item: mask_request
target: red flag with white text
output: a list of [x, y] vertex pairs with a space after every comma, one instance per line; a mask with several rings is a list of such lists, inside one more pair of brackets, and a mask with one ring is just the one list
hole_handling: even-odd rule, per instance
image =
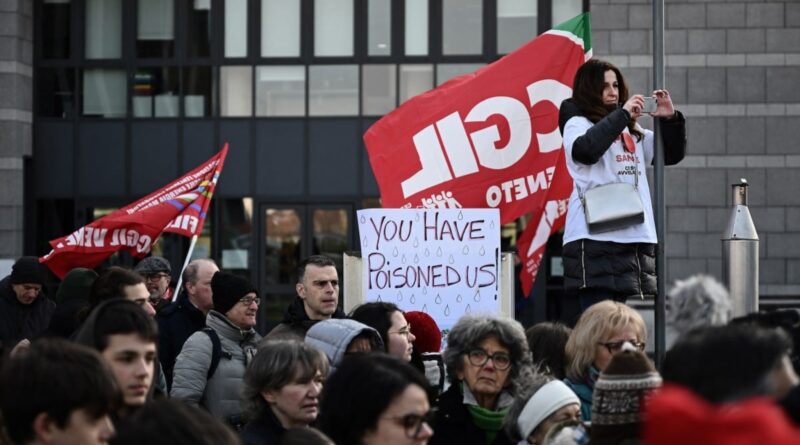
[[[502, 223], [510, 222], [527, 213], [532, 212], [532, 221], [545, 221], [549, 234], [563, 227], [564, 218], [545, 217], [545, 210], [568, 198], [573, 185], [563, 159], [563, 143], [558, 127], [558, 108], [572, 93], [571, 85], [577, 69], [591, 56], [590, 17], [587, 13], [576, 17], [543, 34], [505, 57], [473, 73], [461, 76], [409, 100], [374, 124], [364, 136], [373, 172], [379, 186], [383, 207], [420, 208], [499, 208]], [[533, 280], [525, 271], [538, 268], [537, 247], [529, 256], [520, 249], [522, 262], [536, 261], [535, 268], [523, 269], [522, 285], [529, 291]]]
[[170, 232], [190, 237], [201, 233], [209, 206], [228, 152], [227, 142], [220, 152], [188, 173], [149, 195], [85, 226], [64, 237], [50, 241], [52, 249], [48, 254], [40, 258], [40, 262], [47, 265], [60, 279], [75, 267], [94, 268], [115, 252], [125, 250], [135, 257], [145, 257], [162, 232]]

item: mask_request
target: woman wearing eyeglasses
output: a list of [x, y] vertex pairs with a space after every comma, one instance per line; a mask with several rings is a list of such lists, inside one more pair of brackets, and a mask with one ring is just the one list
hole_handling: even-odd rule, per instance
[[338, 445], [426, 445], [433, 434], [430, 420], [431, 414], [427, 393], [428, 385], [424, 377], [412, 367], [401, 359], [381, 353], [348, 355], [337, 370], [327, 381], [323, 392], [317, 426]]
[[266, 342], [261, 345], [259, 352], [248, 367], [244, 376], [243, 401], [244, 412], [249, 420], [241, 435], [244, 445], [278, 445], [287, 429], [307, 426], [316, 420], [319, 410], [319, 398], [328, 370], [328, 361], [325, 355], [315, 348], [297, 340], [276, 340]]
[[626, 341], [642, 352], [645, 348], [646, 338], [646, 327], [643, 319], [637, 311], [625, 304], [609, 300], [605, 300], [591, 306], [581, 315], [566, 344], [567, 367], [566, 372], [567, 377], [564, 381], [578, 396], [581, 402], [581, 418], [586, 421], [591, 421], [592, 396], [595, 384], [600, 374], [609, 364], [614, 354], [620, 351]]
[[415, 337], [410, 330], [410, 326], [401, 310], [394, 303], [378, 302], [372, 302], [361, 305], [354, 309], [349, 318], [360, 322], [377, 330], [384, 343], [385, 352], [407, 361], [411, 359]]
[[439, 410], [435, 424], [436, 432], [430, 444], [489, 445], [512, 444], [502, 429], [504, 420], [509, 408], [518, 392], [527, 385], [533, 375], [532, 362], [522, 325], [512, 319], [488, 316], [464, 316], [453, 327], [447, 337], [448, 345], [444, 352], [444, 359], [451, 385], [439, 398]]

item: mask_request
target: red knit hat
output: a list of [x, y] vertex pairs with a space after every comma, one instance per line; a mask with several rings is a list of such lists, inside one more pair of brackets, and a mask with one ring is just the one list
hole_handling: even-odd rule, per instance
[[439, 352], [441, 348], [441, 332], [434, 319], [426, 313], [419, 311], [411, 311], [405, 313], [405, 317], [410, 326], [411, 333], [415, 336], [414, 349], [421, 353], [426, 353]]
[[685, 388], [674, 385], [666, 385], [648, 400], [645, 407], [644, 445], [749, 445], [753, 444], [786, 445], [800, 444], [800, 430], [793, 425], [782, 410], [771, 400], [763, 398], [756, 398], [740, 402], [715, 406], [710, 404]]

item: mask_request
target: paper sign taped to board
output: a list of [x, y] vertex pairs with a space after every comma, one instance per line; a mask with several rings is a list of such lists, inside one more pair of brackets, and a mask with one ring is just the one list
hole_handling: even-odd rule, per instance
[[500, 216], [498, 209], [367, 209], [358, 211], [359, 236], [363, 268], [363, 288], [366, 301], [382, 301], [394, 303], [404, 311], [421, 311], [433, 316], [442, 331], [448, 331], [462, 315], [475, 313], [497, 314], [501, 313], [500, 294]]

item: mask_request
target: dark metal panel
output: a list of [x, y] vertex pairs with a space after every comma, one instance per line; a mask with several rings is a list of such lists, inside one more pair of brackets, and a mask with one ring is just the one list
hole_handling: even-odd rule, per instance
[[220, 137], [220, 147], [227, 141], [229, 145], [229, 150], [219, 182], [219, 192], [222, 197], [238, 197], [251, 195], [251, 128], [251, 120], [233, 120], [231, 121], [221, 121], [219, 125]]
[[257, 121], [256, 126], [256, 167], [255, 171], [256, 191], [257, 195], [280, 196], [291, 196], [300, 195], [305, 192], [306, 163], [305, 156], [305, 123], [301, 120], [275, 120], [273, 121]]
[[125, 181], [127, 171], [125, 163], [125, 124], [121, 122], [86, 122], [79, 125], [79, 144], [77, 152], [77, 172], [78, 192], [80, 196], [90, 197], [113, 196], [126, 196]]
[[360, 126], [358, 119], [327, 119], [323, 120], [309, 120], [309, 192], [313, 195], [353, 195], [358, 193], [359, 168], [358, 151], [361, 147], [360, 136]]
[[35, 124], [34, 170], [36, 198], [72, 198], [74, 193], [74, 166], [73, 124], [64, 122], [50, 122]]
[[[368, 154], [362, 137], [360, 140], [360, 154], [362, 157], [362, 195], [366, 197], [375, 197], [379, 196], [379, 189], [373, 173]], [[376, 119], [365, 119], [363, 122], [363, 127], [362, 134], [364, 134], [369, 128], [372, 125], [378, 120]]]
[[178, 144], [178, 124], [174, 121], [168, 122], [135, 122], [131, 124], [131, 193], [135, 196], [144, 196], [164, 186], [178, 177], [178, 156], [177, 152]]
[[208, 159], [223, 147], [215, 145], [214, 132], [214, 125], [212, 121], [195, 121], [185, 120], [183, 127], [183, 143], [182, 158], [180, 164], [182, 173], [199, 165]]

